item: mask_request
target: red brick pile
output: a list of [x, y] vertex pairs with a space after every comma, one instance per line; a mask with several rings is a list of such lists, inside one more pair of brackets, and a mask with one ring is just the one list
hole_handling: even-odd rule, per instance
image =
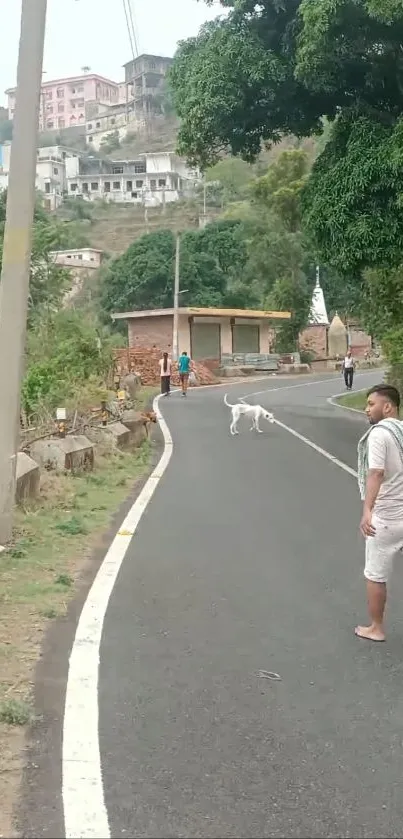
[[[119, 349], [115, 350], [114, 355], [117, 375], [122, 376], [130, 372], [135, 372], [139, 374], [143, 385], [157, 385], [160, 381], [160, 374], [159, 361], [162, 356], [162, 352], [154, 347], [152, 348], [135, 348]], [[217, 379], [204, 363], [196, 362], [192, 362], [192, 367], [195, 373], [198, 386], [213, 384], [217, 382]], [[177, 364], [173, 362], [172, 369], [171, 383], [175, 385], [179, 384], [179, 378], [177, 370]]]

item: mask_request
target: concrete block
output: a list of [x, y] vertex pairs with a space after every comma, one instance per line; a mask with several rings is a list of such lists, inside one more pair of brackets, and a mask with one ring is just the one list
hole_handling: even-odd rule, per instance
[[90, 440], [84, 435], [70, 435], [65, 438], [53, 438], [37, 441], [32, 444], [30, 453], [32, 458], [44, 468], [62, 471], [70, 471], [74, 473], [93, 469], [94, 461], [94, 447]]
[[309, 364], [281, 364], [279, 372], [287, 374], [303, 374], [311, 372]]
[[141, 414], [133, 409], [129, 409], [122, 412], [122, 423], [130, 430], [131, 434], [132, 444], [136, 447], [140, 446], [147, 436], [147, 433], [144, 419]]
[[94, 443], [98, 443], [104, 441], [108, 441], [117, 448], [122, 449], [129, 448], [132, 444], [132, 435], [130, 429], [119, 421], [108, 424], [106, 427], [100, 426], [92, 426], [87, 429], [87, 436], [90, 441]]
[[21, 503], [26, 499], [38, 496], [40, 485], [40, 470], [39, 466], [29, 455], [24, 452], [18, 452], [17, 456], [16, 473], [16, 499], [17, 503]]

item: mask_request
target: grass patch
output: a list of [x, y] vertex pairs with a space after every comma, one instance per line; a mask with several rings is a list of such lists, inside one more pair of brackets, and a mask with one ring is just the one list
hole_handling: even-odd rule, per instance
[[24, 726], [33, 720], [34, 716], [32, 706], [27, 702], [12, 698], [0, 701], [0, 722], [12, 726]]
[[350, 392], [338, 397], [335, 402], [342, 406], [356, 409], [364, 412], [366, 406], [367, 396], [366, 397], [367, 389], [355, 392]]
[[27, 709], [30, 701], [32, 672], [43, 637], [43, 629], [47, 621], [64, 615], [86, 561], [110, 522], [111, 514], [115, 512], [134, 484], [147, 470], [150, 459], [150, 445], [147, 440], [139, 449], [123, 452], [97, 447], [95, 455], [95, 473], [78, 475], [43, 473], [40, 499], [24, 509], [16, 509], [13, 545], [1, 555], [0, 570], [0, 724], [25, 725], [31, 719]]

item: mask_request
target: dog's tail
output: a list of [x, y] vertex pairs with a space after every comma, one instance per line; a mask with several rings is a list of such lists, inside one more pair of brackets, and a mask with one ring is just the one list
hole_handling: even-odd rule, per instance
[[234, 405], [228, 402], [227, 398], [228, 394], [225, 394], [224, 398], [224, 402], [227, 407], [231, 407], [231, 408], [235, 407]]

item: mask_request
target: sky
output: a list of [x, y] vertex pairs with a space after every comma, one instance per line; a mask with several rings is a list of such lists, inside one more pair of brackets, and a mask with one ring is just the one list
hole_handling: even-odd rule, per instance
[[[78, 74], [83, 66], [89, 66], [92, 71], [117, 81], [124, 80], [122, 65], [133, 58], [125, 18], [123, 0], [48, 0], [47, 25], [43, 68], [45, 81]], [[131, 0], [138, 36], [139, 51], [172, 56], [179, 40], [196, 35], [200, 26], [206, 21], [212, 19], [223, 10], [221, 6], [209, 7], [201, 0]], [[0, 18], [2, 22], [0, 32], [1, 55], [0, 70], [0, 104], [6, 104], [5, 90], [15, 85], [17, 65], [21, 7], [21, 0], [0, 0]]]

